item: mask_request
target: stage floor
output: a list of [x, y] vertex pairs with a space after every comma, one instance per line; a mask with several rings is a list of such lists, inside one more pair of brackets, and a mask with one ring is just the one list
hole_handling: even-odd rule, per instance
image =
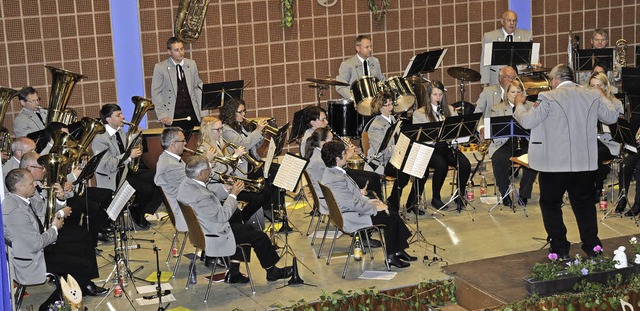
[[[280, 288], [287, 281], [267, 282], [265, 273], [254, 256], [250, 265], [257, 292], [252, 295], [249, 284], [234, 286], [223, 283], [214, 284], [208, 303], [203, 302], [209, 270], [199, 261], [197, 267], [199, 282], [186, 291], [185, 286], [189, 261], [183, 258], [176, 278], [168, 280], [177, 301], [171, 302], [169, 310], [180, 306], [193, 310], [263, 310], [292, 304], [300, 300], [315, 301], [325, 292], [330, 293], [337, 290], [357, 290], [373, 287], [380, 289], [396, 288], [432, 279], [445, 279], [450, 277], [441, 270], [442, 266], [468, 262], [537, 250], [544, 246], [546, 235], [542, 224], [538, 201], [537, 183], [534, 187], [534, 195], [525, 211], [521, 207], [514, 211], [500, 205], [490, 212], [492, 205], [480, 203], [478, 197], [463, 213], [445, 212], [444, 216], [432, 217], [428, 214], [420, 217], [419, 226], [426, 240], [411, 245], [410, 253], [421, 258], [426, 255], [430, 259], [434, 257], [432, 243], [445, 250], [438, 249], [436, 256], [444, 261], [429, 266], [430, 261], [413, 263], [408, 269], [391, 268], [397, 274], [391, 281], [357, 279], [366, 270], [384, 270], [383, 256], [379, 249], [374, 251], [375, 258], [372, 262], [367, 256], [361, 263], [350, 263], [346, 279], [341, 278], [345, 257], [340, 255], [346, 252], [349, 241], [344, 235], [336, 243], [336, 251], [329, 266], [324, 259], [330, 245], [326, 243], [321, 260], [316, 258], [319, 241], [314, 247], [310, 247], [310, 239], [305, 235], [309, 221], [306, 215], [310, 210], [309, 206], [294, 210], [288, 207], [293, 224], [303, 233], [295, 232], [290, 234], [288, 240], [299, 261], [300, 276], [306, 282], [317, 287], [305, 286]], [[152, 244], [141, 239], [153, 239], [160, 250], [160, 266], [163, 271], [170, 271], [174, 263], [173, 258], [169, 267], [164, 263], [174, 230], [168, 222], [161, 226], [159, 222], [153, 221], [152, 229], [132, 234], [142, 248], [130, 251], [131, 270], [144, 266], [136, 275], [145, 278], [151, 274], [155, 277], [155, 258]], [[639, 234], [640, 230], [631, 218], [611, 217], [599, 223], [600, 239]], [[25, 298], [23, 306], [39, 305], [53, 288], [49, 285], [41, 285], [26, 289], [32, 296]], [[99, 246], [103, 251], [104, 258], [98, 258], [101, 278], [105, 278], [114, 266], [109, 261], [113, 252], [113, 244]], [[97, 310], [110, 310], [105, 304], [109, 303], [117, 310], [132, 310], [126, 297], [115, 298], [111, 293]], [[569, 241], [579, 242], [579, 235], [571, 210], [567, 208], [565, 212]], [[86, 305], [92, 310], [97, 306], [103, 297], [85, 298]], [[137, 310], [158, 310], [158, 305], [140, 306], [133, 301]], [[125, 288], [133, 299], [141, 297], [130, 284]], [[291, 256], [282, 259], [278, 265], [291, 264]], [[427, 198], [431, 198], [431, 183], [427, 181]], [[284, 245], [284, 234], [279, 234], [278, 245]], [[448, 198], [449, 187], [444, 186], [443, 197]], [[184, 253], [193, 252], [194, 248], [188, 244]], [[416, 229], [413, 217], [409, 222], [411, 228]], [[573, 247], [571, 255], [580, 252], [579, 248]], [[612, 252], [614, 246], [607, 246], [606, 252]], [[495, 262], [498, 267], [508, 265]], [[546, 256], [544, 251], [539, 253], [541, 257]], [[481, 180], [476, 176], [476, 185]], [[476, 197], [480, 193], [476, 187]], [[138, 281], [136, 285], [146, 285]]]

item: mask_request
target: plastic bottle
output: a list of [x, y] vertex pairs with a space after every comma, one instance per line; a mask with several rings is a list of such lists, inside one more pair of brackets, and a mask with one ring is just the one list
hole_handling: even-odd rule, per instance
[[355, 244], [354, 248], [353, 255], [355, 261], [361, 261], [362, 259], [362, 246], [360, 241], [359, 236], [356, 236]]
[[608, 203], [608, 199], [604, 189], [602, 189], [600, 198], [599, 205], [600, 211], [606, 211], [607, 209]]
[[474, 192], [474, 190], [471, 182], [470, 180], [467, 184], [466, 193], [466, 197], [467, 201], [473, 201], [475, 197]]
[[480, 193], [481, 197], [486, 197], [487, 195], [487, 184], [486, 179], [484, 175], [482, 175], [482, 177], [480, 187]]

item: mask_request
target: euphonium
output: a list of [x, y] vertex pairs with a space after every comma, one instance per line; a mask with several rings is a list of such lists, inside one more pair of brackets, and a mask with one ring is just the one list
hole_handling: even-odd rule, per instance
[[56, 195], [53, 186], [56, 183], [63, 185], [66, 178], [66, 171], [68, 160], [66, 156], [58, 153], [49, 153], [38, 158], [37, 162], [44, 167], [46, 171], [45, 180], [48, 185], [47, 190], [46, 207], [45, 212], [44, 225], [45, 229], [48, 229], [55, 213], [56, 205]]
[[60, 69], [50, 66], [45, 66], [50, 72], [52, 76], [52, 85], [50, 93], [47, 120], [47, 124], [54, 122], [64, 122], [63, 118], [67, 113], [65, 112], [67, 104], [76, 83], [86, 77], [81, 74], [74, 73], [66, 70]]
[[81, 118], [82, 131], [78, 140], [77, 139], [77, 143], [80, 153], [88, 153], [89, 148], [93, 140], [97, 134], [104, 133], [105, 129], [104, 124], [99, 120], [94, 118], [86, 117]]
[[[140, 135], [139, 130], [139, 125], [143, 117], [144, 117], [148, 110], [154, 109], [154, 104], [148, 99], [138, 96], [133, 96], [131, 99], [135, 106], [131, 122], [124, 122], [130, 126], [127, 135], [127, 141], [132, 144], [135, 138]], [[140, 156], [131, 160], [129, 164], [129, 168], [134, 172], [138, 171], [139, 166]], [[142, 140], [137, 138], [138, 146], [134, 148], [141, 148]]]
[[240, 181], [244, 182], [245, 186], [245, 191], [258, 193], [262, 191], [265, 185], [264, 178], [262, 177], [255, 179], [251, 179], [225, 174], [220, 172], [216, 172], [219, 176], [220, 181], [223, 182], [227, 180]]
[[179, 4], [178, 11], [174, 26], [174, 35], [186, 43], [190, 43], [194, 42], [199, 38], [206, 15], [206, 14], [210, 0], [181, 0]]
[[[244, 159], [244, 160], [251, 164], [252, 169], [248, 172], [242, 171], [238, 166], [238, 169], [242, 174], [247, 175], [257, 171], [263, 166], [263, 162], [258, 160], [251, 156], [248, 151], [240, 157]], [[235, 151], [239, 146], [231, 142], [225, 140], [221, 136], [220, 138], [223, 143], [222, 150], [226, 156], [232, 156]], [[228, 149], [229, 148], [233, 149], [233, 152], [229, 152]]]
[[9, 130], [3, 127], [2, 124], [8, 108], [11, 104], [11, 100], [20, 92], [13, 89], [8, 88], [0, 87], [0, 152], [6, 155], [11, 156], [11, 138]]
[[617, 51], [616, 56], [616, 60], [620, 67], [625, 67], [626, 65], [626, 52], [627, 46], [628, 48], [627, 42], [625, 39], [621, 38], [616, 41], [616, 49]]

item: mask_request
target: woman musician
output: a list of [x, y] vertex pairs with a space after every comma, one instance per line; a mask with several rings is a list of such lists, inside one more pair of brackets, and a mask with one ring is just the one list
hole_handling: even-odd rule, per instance
[[[445, 180], [449, 166], [458, 166], [458, 179], [460, 186], [459, 191], [460, 195], [464, 195], [466, 190], [466, 184], [470, 174], [471, 167], [468, 158], [457, 150], [449, 146], [448, 142], [436, 142], [434, 146], [435, 149], [427, 166], [434, 169], [432, 185], [433, 196], [430, 204], [435, 208], [440, 208], [445, 205], [442, 201], [440, 192]], [[427, 87], [426, 91], [421, 94], [425, 94], [418, 99], [422, 101], [421, 107], [414, 112], [412, 120], [414, 124], [443, 121], [448, 117], [457, 115], [454, 108], [447, 104], [444, 85], [439, 80], [433, 80]], [[459, 196], [456, 200], [457, 210], [463, 209], [463, 202]]]

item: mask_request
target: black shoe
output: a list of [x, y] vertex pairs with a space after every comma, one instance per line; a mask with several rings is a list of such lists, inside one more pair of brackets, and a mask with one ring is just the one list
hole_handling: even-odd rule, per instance
[[510, 207], [512, 205], [512, 201], [510, 197], [511, 196], [507, 196], [502, 199], [502, 202], [505, 207], [506, 206]]
[[113, 241], [111, 237], [108, 233], [103, 232], [99, 232], [97, 235], [97, 240], [106, 243], [108, 243]]
[[414, 256], [409, 255], [406, 251], [402, 250], [402, 251], [396, 253], [395, 255], [402, 260], [407, 261], [417, 261], [418, 258]]
[[638, 215], [640, 212], [640, 205], [634, 204], [631, 209], [624, 214], [624, 216], [631, 217]]
[[426, 214], [424, 210], [421, 210], [414, 206], [415, 207], [407, 209], [407, 213], [415, 213], [421, 216]]
[[231, 273], [227, 272], [225, 276], [224, 282], [226, 283], [233, 284], [244, 284], [250, 282], [250, 278], [241, 273]]
[[109, 291], [106, 288], [97, 286], [96, 284], [92, 282], [88, 282], [82, 289], [83, 293], [83, 296], [100, 296], [104, 295]]
[[400, 257], [395, 254], [388, 254], [387, 257], [387, 261], [390, 266], [393, 266], [399, 268], [405, 268], [410, 266], [410, 263], [403, 261]]
[[291, 266], [287, 266], [283, 268], [279, 268], [275, 266], [268, 270], [267, 271], [267, 281], [271, 282], [291, 277], [293, 273], [293, 269]]
[[520, 196], [518, 198], [518, 205], [522, 206], [526, 206], [528, 202], [528, 198], [527, 198]]
[[225, 264], [225, 260], [223, 258], [217, 257], [206, 257], [206, 260], [204, 260], [205, 264], [205, 266], [209, 268], [213, 268], [213, 265], [217, 265], [217, 266], [222, 268], [226, 268], [228, 265]]
[[434, 198], [431, 200], [431, 204], [434, 208], [439, 209], [443, 206], [444, 206], [444, 202], [439, 198]]
[[615, 212], [620, 214], [623, 213], [626, 208], [627, 202], [626, 198], [624, 197], [620, 199], [616, 207]]
[[378, 248], [382, 246], [382, 243], [378, 240], [371, 238], [368, 239], [368, 242], [366, 238], [362, 241], [363, 248], [364, 247]]
[[143, 216], [142, 218], [138, 220], [134, 220], [133, 222], [136, 229], [136, 230], [143, 231], [147, 230], [150, 228], [150, 224]]

